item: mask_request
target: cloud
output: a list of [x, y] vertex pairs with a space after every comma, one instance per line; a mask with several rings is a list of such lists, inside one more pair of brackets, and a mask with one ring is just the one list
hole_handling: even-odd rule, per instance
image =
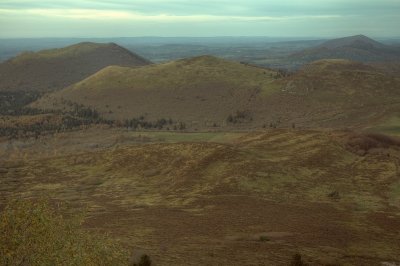
[[206, 19], [207, 21], [225, 19], [262, 21], [260, 20], [283, 20], [303, 18], [320, 19], [347, 16], [365, 16], [379, 14], [383, 16], [400, 14], [400, 0], [394, 0], [308, 0], [202, 0], [78, 0], [0, 0], [0, 9], [5, 13], [10, 13], [31, 15], [54, 16], [67, 18], [88, 19], [94, 19], [97, 15], [104, 18], [142, 20], [153, 19], [166, 21], [171, 19], [185, 21]]
[[58, 18], [73, 19], [101, 20], [105, 20], [109, 19], [114, 20], [147, 21], [170, 22], [207, 22], [230, 21], [284, 21], [293, 20], [316, 19], [328, 19], [339, 18], [342, 16], [336, 15], [314, 15], [292, 16], [222, 16], [201, 14], [199, 15], [177, 15], [165, 14], [151, 15], [132, 12], [115, 10], [81, 9], [41, 9], [37, 8], [35, 9], [0, 9], [0, 14], [16, 16], [14, 15], [26, 15]]
[[0, 0], [0, 36], [112, 36], [166, 35], [171, 36], [252, 35], [295, 36], [335, 36], [357, 34], [399, 35], [398, 26], [400, 22], [400, 0], [241, 0], [39, 0]]
[[137, 12], [143, 14], [159, 14], [192, 15], [204, 14], [213, 15], [234, 15], [249, 16], [272, 15], [294, 15], [327, 14], [335, 13], [346, 14], [363, 14], [366, 12], [398, 12], [400, 8], [400, 1], [396, 0], [309, 0], [204, 0], [43, 0], [39, 1], [35, 0], [0, 0], [0, 8], [9, 9], [92, 9], [128, 11]]

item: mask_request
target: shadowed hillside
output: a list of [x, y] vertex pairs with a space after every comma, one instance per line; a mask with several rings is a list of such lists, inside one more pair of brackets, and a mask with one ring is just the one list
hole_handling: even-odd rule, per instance
[[5, 62], [0, 65], [0, 90], [5, 91], [27, 90], [28, 91], [49, 91], [61, 89], [83, 79], [105, 67], [110, 65], [133, 66], [141, 66], [149, 64], [149, 61], [113, 43], [106, 44], [92, 43], [86, 42], [58, 49], [45, 50], [38, 52], [26, 52]]
[[327, 41], [323, 43], [316, 47], [324, 47], [329, 49], [333, 49], [337, 48], [346, 47], [361, 48], [359, 49], [366, 48], [364, 49], [373, 48], [377, 49], [381, 48], [385, 48], [387, 47], [383, 44], [378, 42], [366, 36], [362, 35], [355, 35], [357, 36], [352, 36], [335, 39]]

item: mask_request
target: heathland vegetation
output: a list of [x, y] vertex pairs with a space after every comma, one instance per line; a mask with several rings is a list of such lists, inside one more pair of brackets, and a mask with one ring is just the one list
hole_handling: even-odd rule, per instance
[[[293, 72], [282, 71], [210, 56], [200, 56], [154, 64], [114, 44], [81, 43], [66, 48], [23, 54], [0, 65], [0, 265], [7, 265], [279, 265], [396, 265], [400, 263], [400, 241], [398, 237], [400, 207], [400, 139], [400, 81], [397, 68], [385, 62], [375, 65], [352, 61], [347, 58], [320, 58]], [[361, 35], [320, 44], [315, 51], [303, 51], [300, 61], [330, 53], [348, 55], [391, 53], [387, 48]]]
[[60, 207], [52, 207], [47, 200], [40, 199], [35, 201], [21, 200], [9, 201], [0, 214], [0, 265], [30, 265], [34, 266], [47, 265], [123, 265], [128, 263], [128, 253], [116, 242], [111, 241], [109, 237], [95, 232], [90, 232], [81, 227], [83, 221], [79, 214], [68, 215], [59, 211]]

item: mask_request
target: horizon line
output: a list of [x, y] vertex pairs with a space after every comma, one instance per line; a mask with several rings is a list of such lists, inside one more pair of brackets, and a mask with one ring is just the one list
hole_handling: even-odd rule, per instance
[[272, 38], [279, 39], [277, 38], [286, 39], [304, 39], [311, 40], [317, 38], [323, 39], [334, 38], [352, 37], [353, 36], [363, 35], [372, 38], [400, 38], [400, 35], [396, 36], [397, 35], [376, 36], [361, 34], [362, 33], [358, 34], [350, 35], [320, 36], [280, 36], [258, 35], [227, 35], [191, 36], [186, 35], [182, 36], [163, 36], [151, 35], [129, 36], [66, 36], [62, 37], [58, 36], [52, 36], [30, 37], [22, 37], [24, 36], [16, 37], [0, 37], [1, 40], [8, 39], [112, 39], [145, 38], [166, 38], [164, 39], [173, 38], [191, 38], [195, 39], [206, 38], [269, 38], [274, 39]]

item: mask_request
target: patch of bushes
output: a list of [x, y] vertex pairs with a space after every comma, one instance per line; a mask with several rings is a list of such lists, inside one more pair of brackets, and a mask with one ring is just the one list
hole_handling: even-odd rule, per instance
[[259, 237], [259, 241], [264, 242], [270, 241], [270, 239], [266, 236], [262, 235]]
[[228, 123], [235, 124], [239, 123], [248, 122], [253, 120], [252, 117], [251, 113], [247, 111], [237, 111], [233, 114], [230, 114], [227, 118], [226, 120]]
[[144, 116], [139, 116], [141, 117], [129, 119], [124, 121], [123, 126], [127, 128], [132, 130], [149, 129], [156, 129], [161, 130], [163, 129], [170, 130], [170, 126], [173, 130], [182, 130], [186, 129], [186, 124], [183, 122], [176, 122], [171, 119], [172, 118], [165, 119], [167, 118], [162, 118], [155, 121], [147, 121]]
[[293, 266], [308, 266], [309, 264], [304, 262], [302, 258], [301, 254], [297, 253], [293, 255], [290, 265]]
[[0, 115], [12, 116], [33, 115], [45, 114], [46, 115], [57, 115], [62, 118], [56, 122], [51, 122], [46, 118], [30, 123], [16, 123], [13, 125], [4, 125], [0, 126], [0, 136], [11, 138], [37, 137], [41, 135], [67, 131], [85, 126], [101, 124], [111, 126], [122, 127], [126, 127], [133, 130], [142, 129], [156, 129], [161, 130], [163, 129], [186, 130], [186, 124], [182, 122], [175, 122], [170, 118], [162, 118], [155, 121], [147, 121], [144, 116], [123, 121], [104, 119], [96, 109], [61, 98], [59, 102], [68, 108], [61, 110], [44, 110], [27, 107], [27, 105], [36, 100], [42, 95], [38, 93], [22, 92], [0, 92]]
[[11, 139], [25, 137], [37, 137], [45, 134], [57, 132], [62, 132], [71, 130], [85, 126], [96, 124], [104, 124], [113, 125], [114, 121], [104, 120], [99, 118], [95, 120], [68, 115], [60, 115], [60, 119], [57, 121], [51, 119], [51, 116], [43, 117], [43, 119], [30, 123], [31, 122], [26, 123], [22, 122], [7, 126], [0, 126], [0, 136], [4, 136]]
[[36, 100], [41, 96], [41, 93], [35, 92], [20, 91], [14, 92], [10, 92], [4, 91], [0, 93], [0, 115], [9, 115], [13, 116], [18, 115], [32, 115], [41, 114], [44, 112], [38, 109], [27, 107], [25, 106]]
[[62, 215], [55, 209], [51, 207], [47, 201], [41, 200], [37, 201], [21, 200], [10, 202], [0, 214], [0, 265], [126, 265], [128, 261], [124, 250], [118, 245], [109, 240], [106, 236], [91, 234], [80, 227], [83, 220], [80, 216], [67, 218]]
[[349, 136], [346, 143], [347, 148], [352, 151], [364, 155], [372, 149], [383, 148], [388, 148], [394, 146], [400, 147], [400, 139], [398, 138], [382, 134], [376, 133], [356, 134], [354, 133]]
[[150, 258], [147, 254], [144, 254], [139, 257], [138, 261], [134, 261], [136, 260], [134, 259], [130, 262], [129, 266], [151, 266], [152, 264], [152, 262]]
[[342, 197], [340, 197], [340, 193], [339, 192], [335, 190], [335, 191], [330, 192], [328, 195], [329, 198], [333, 200], [338, 200]]
[[173, 124], [173, 120], [171, 118], [167, 119], [163, 118], [157, 120], [153, 122], [149, 121], [146, 121], [144, 116], [139, 116], [141, 117], [129, 119], [124, 121], [124, 127], [126, 127], [134, 130], [139, 129], [149, 129], [153, 128], [158, 129], [163, 129], [165, 126]]
[[138, 264], [134, 266], [151, 266], [151, 261], [149, 256], [145, 254], [141, 257], [141, 258]]
[[276, 79], [278, 79], [291, 76], [292, 74], [292, 73], [285, 69], [278, 69], [276, 75], [273, 77]]

